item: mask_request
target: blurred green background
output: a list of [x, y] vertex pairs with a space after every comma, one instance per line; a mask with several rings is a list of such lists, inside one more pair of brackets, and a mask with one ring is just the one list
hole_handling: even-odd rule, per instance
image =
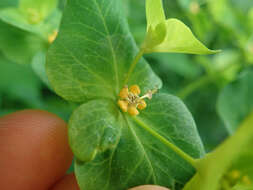
[[[196, 36], [208, 47], [212, 49], [222, 49], [222, 53], [208, 56], [201, 56], [178, 54], [153, 54], [145, 56], [154, 70], [161, 78], [164, 85], [162, 91], [179, 96], [185, 103], [193, 115], [207, 151], [211, 150], [219, 144], [229, 134], [217, 110], [217, 101], [225, 86], [237, 79], [241, 72], [250, 69], [253, 64], [253, 0], [163, 0], [167, 18], [178, 18], [188, 25]], [[58, 30], [65, 1], [49, 0], [0, 0], [0, 116], [19, 110], [28, 109], [43, 109], [54, 113], [67, 121], [72, 111], [77, 105], [65, 101], [56, 95], [50, 88], [45, 73], [45, 67], [46, 53], [57, 30]], [[146, 29], [145, 6], [145, 0], [122, 0], [131, 30], [139, 46], [144, 39]]]

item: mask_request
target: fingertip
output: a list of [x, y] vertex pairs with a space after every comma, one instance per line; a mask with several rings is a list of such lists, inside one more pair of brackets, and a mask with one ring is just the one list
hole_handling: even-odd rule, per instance
[[49, 190], [80, 190], [79, 188], [74, 174], [70, 174], [65, 176], [62, 179], [52, 187], [53, 188]]
[[128, 190], [170, 190], [167, 188], [155, 185], [143, 185], [141, 186], [135, 187]]
[[43, 190], [47, 189], [64, 175], [71, 163], [72, 157], [71, 151], [68, 145], [67, 130], [66, 123], [61, 119], [55, 115], [45, 111], [35, 110], [25, 110], [8, 115], [0, 119], [0, 154], [5, 156], [0, 156], [0, 169], [1, 189], [5, 190], [10, 189], [23, 189], [28, 190], [32, 189]]

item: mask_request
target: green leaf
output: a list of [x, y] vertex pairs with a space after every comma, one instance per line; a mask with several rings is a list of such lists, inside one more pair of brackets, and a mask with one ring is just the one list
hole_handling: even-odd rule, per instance
[[[160, 52], [167, 52], [180, 53], [201, 54], [211, 54], [219, 52], [219, 51], [210, 50], [207, 48], [198, 40], [196, 38], [191, 31], [185, 24], [180, 21], [176, 19], [169, 19], [164, 22], [164, 26], [166, 29], [166, 34], [162, 42], [157, 45], [153, 46], [150, 46], [149, 41], [144, 43], [144, 47], [145, 53]], [[160, 30], [162, 29], [156, 29], [158, 30], [154, 32], [155, 34], [162, 31]], [[156, 40], [155, 36], [154, 38], [153, 36], [154, 40]], [[154, 34], [150, 35], [154, 36]]]
[[17, 6], [18, 2], [18, 0], [1, 0], [0, 3], [0, 9], [12, 6]]
[[162, 1], [160, 0], [146, 0], [146, 6], [147, 28], [147, 35], [142, 47], [145, 53], [160, 52], [186, 53], [195, 54], [212, 54], [220, 51], [214, 51], [207, 48], [193, 35], [191, 31], [185, 24], [180, 21], [176, 19], [170, 19], [166, 20], [163, 8]]
[[45, 64], [46, 66], [46, 54], [43, 52], [39, 52], [33, 57], [32, 62], [32, 67], [34, 71], [45, 84], [49, 87], [49, 83], [46, 73]]
[[149, 27], [155, 27], [159, 24], [166, 20], [163, 8], [162, 0], [146, 0], [146, 9], [147, 25], [147, 29], [149, 29]]
[[241, 74], [238, 79], [225, 87], [220, 94], [217, 105], [218, 112], [221, 117], [225, 123], [226, 127], [231, 134], [235, 132], [238, 127], [238, 126], [248, 115], [249, 114], [253, 111], [253, 72], [252, 68], [247, 70], [242, 73]]
[[108, 149], [116, 148], [115, 147], [119, 140], [120, 134], [121, 129], [117, 120], [119, 113], [118, 109], [115, 109], [115, 105], [112, 104], [112, 102], [108, 102], [105, 100], [97, 100], [93, 101], [89, 101], [88, 103], [84, 104], [75, 110], [69, 122], [69, 139], [70, 145], [75, 155], [79, 160], [84, 161], [90, 161], [94, 159], [97, 153], [106, 151]]
[[[142, 184], [156, 184], [168, 187], [182, 186], [194, 173], [193, 167], [185, 160], [184, 156], [180, 155], [181, 149], [193, 157], [198, 158], [203, 156], [204, 152], [202, 144], [197, 132], [195, 124], [190, 113], [182, 102], [176, 97], [164, 94], [157, 94], [149, 101], [147, 109], [142, 111], [139, 117], [132, 117], [120, 113], [117, 108], [111, 102], [97, 100], [89, 102], [83, 105], [74, 112], [69, 125], [70, 143], [78, 159], [75, 162], [75, 172], [81, 189], [92, 190], [102, 189], [107, 190], [124, 190]], [[80, 161], [92, 158], [96, 151], [101, 151], [92, 162], [86, 162]]]
[[[95, 0], [82, 0], [81, 2], [77, 0], [71, 0], [66, 6], [62, 23], [58, 37], [51, 47], [48, 53], [46, 69], [49, 80], [57, 94], [70, 101], [83, 102], [88, 99], [101, 98], [106, 98], [115, 99], [120, 90], [125, 85], [125, 77], [138, 50], [129, 30], [125, 17], [121, 10], [121, 1], [113, 0], [108, 3]], [[146, 63], [142, 58], [135, 68], [129, 79], [128, 85], [138, 84], [144, 92], [157, 87], [161, 88], [161, 82]]]
[[[11, 103], [15, 102], [14, 105], [8, 105], [10, 109], [14, 109], [18, 108], [18, 106], [16, 102], [20, 102], [20, 103], [30, 107], [33, 106], [37, 106], [40, 100], [40, 93], [41, 83], [33, 72], [30, 66], [31, 65], [21, 65], [11, 62], [5, 58], [0, 54], [0, 96], [3, 95], [8, 97], [8, 98], [12, 99]], [[9, 103], [4, 102], [7, 104]]]
[[35, 35], [19, 29], [0, 21], [0, 49], [7, 58], [14, 62], [23, 64], [30, 63], [31, 63], [32, 58], [38, 50], [39, 51], [45, 51], [46, 48], [47, 50], [47, 45], [44, 40], [39, 37]]
[[203, 147], [191, 115], [182, 102], [175, 97], [164, 94], [154, 96], [148, 104], [148, 108], [141, 112], [140, 116], [134, 118], [122, 113], [117, 105], [118, 94], [127, 81], [127, 85], [138, 84], [143, 94], [149, 90], [161, 87], [161, 81], [153, 72], [144, 59], [137, 60], [141, 56], [129, 31], [122, 9], [121, 1], [115, 0], [109, 2], [94, 0], [72, 0], [66, 5], [58, 37], [49, 50], [47, 58], [46, 69], [50, 84], [59, 95], [68, 100], [83, 103], [73, 114], [69, 124], [69, 138], [71, 147], [76, 157], [75, 166], [75, 172], [81, 189], [91, 190], [96, 189], [113, 190], [124, 190], [140, 184], [156, 184], [169, 187], [182, 186], [194, 173], [194, 158], [198, 158], [204, 155]]

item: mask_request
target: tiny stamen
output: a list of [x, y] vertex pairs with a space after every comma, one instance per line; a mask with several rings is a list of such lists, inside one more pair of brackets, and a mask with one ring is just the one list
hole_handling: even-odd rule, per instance
[[138, 108], [140, 110], [141, 110], [145, 109], [147, 106], [146, 102], [143, 100], [146, 98], [151, 99], [153, 94], [157, 92], [157, 89], [151, 90], [150, 90], [145, 94], [143, 96], [139, 97], [139, 95], [141, 92], [141, 91], [138, 85], [134, 85], [130, 87], [130, 91], [127, 85], [125, 85], [122, 89], [119, 94], [120, 99], [118, 100], [118, 104], [121, 109], [124, 112], [128, 112], [130, 115], [135, 116], [139, 114]]

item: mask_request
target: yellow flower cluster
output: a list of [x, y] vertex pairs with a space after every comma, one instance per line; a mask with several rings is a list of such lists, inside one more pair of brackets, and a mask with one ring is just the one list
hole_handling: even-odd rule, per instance
[[221, 182], [222, 186], [221, 184], [221, 190], [226, 190], [231, 188], [237, 184], [237, 183], [241, 183], [240, 184], [248, 186], [248, 185], [252, 185], [251, 179], [250, 179], [248, 175], [242, 175], [242, 173], [238, 170], [233, 170], [231, 171], [223, 177], [222, 181]]
[[120, 99], [118, 100], [118, 104], [122, 111], [124, 112], [128, 112], [130, 115], [135, 116], [139, 114], [138, 108], [140, 110], [141, 110], [145, 109], [147, 106], [146, 101], [145, 103], [144, 98], [148, 98], [150, 99], [152, 98], [152, 94], [156, 92], [156, 90], [154, 91], [150, 91], [146, 94], [140, 97], [139, 94], [140, 96], [141, 91], [138, 85], [134, 85], [129, 88], [126, 86], [120, 91], [119, 95]]

